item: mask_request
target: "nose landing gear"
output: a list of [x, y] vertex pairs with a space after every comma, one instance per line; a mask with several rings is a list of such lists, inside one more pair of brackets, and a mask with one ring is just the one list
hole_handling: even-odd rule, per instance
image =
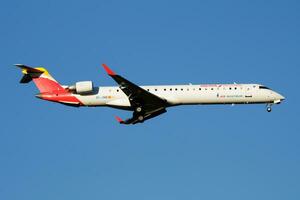
[[272, 106], [271, 108], [272, 105], [271, 104], [267, 104], [267, 112], [271, 112], [272, 110]]

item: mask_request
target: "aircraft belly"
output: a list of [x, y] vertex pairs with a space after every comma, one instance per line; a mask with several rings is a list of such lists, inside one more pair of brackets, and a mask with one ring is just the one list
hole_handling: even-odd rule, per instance
[[106, 105], [114, 107], [131, 107], [131, 106], [130, 102], [128, 98], [119, 98], [121, 99], [117, 99], [111, 100], [107, 102], [106, 101]]
[[102, 106], [106, 104], [107, 100], [103, 98], [99, 98], [99, 96], [97, 95], [89, 95], [85, 96], [81, 95], [76, 95], [77, 98], [86, 106]]

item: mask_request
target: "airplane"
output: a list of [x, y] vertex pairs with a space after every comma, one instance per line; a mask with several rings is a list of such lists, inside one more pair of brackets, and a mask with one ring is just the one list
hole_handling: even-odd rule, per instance
[[228, 104], [232, 105], [239, 104], [267, 104], [267, 112], [272, 112], [272, 104], [279, 104], [286, 98], [280, 94], [261, 84], [201, 84], [195, 85], [191, 84], [187, 85], [165, 85], [139, 86], [112, 71], [106, 64], [102, 64], [103, 68], [112, 79], [117, 82], [118, 86], [94, 87], [93, 81], [79, 81], [72, 85], [61, 85], [53, 78], [45, 68], [41, 67], [31, 67], [21, 64], [14, 65], [22, 70], [23, 76], [19, 83], [28, 83], [33, 81], [40, 92], [36, 97], [45, 100], [75, 107], [86, 106], [90, 107], [105, 106], [120, 109], [133, 111], [133, 116], [127, 120], [123, 120], [116, 115], [116, 120], [121, 124], [133, 124], [142, 123], [147, 120], [167, 112], [166, 108], [182, 105], [199, 105], [222, 104]]

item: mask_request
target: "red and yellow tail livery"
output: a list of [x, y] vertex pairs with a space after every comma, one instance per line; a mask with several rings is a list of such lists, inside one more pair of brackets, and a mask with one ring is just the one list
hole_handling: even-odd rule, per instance
[[20, 79], [20, 83], [28, 83], [32, 81], [33, 81], [40, 92], [40, 94], [37, 94], [36, 97], [46, 100], [57, 102], [65, 104], [79, 106], [81, 103], [71, 92], [60, 85], [50, 74], [46, 69], [42, 67], [38, 67], [34, 68], [21, 64], [14, 65], [22, 69], [22, 73], [24, 74], [21, 80]]
[[58, 93], [64, 93], [66, 92], [64, 88], [52, 77], [46, 69], [41, 67], [33, 68], [29, 67], [25, 65], [20, 64], [16, 64], [16, 66], [22, 69], [22, 73], [24, 74], [21, 80], [20, 79], [20, 83], [27, 83], [31, 81], [33, 81], [36, 85], [40, 92], [41, 93], [49, 93], [53, 92]]

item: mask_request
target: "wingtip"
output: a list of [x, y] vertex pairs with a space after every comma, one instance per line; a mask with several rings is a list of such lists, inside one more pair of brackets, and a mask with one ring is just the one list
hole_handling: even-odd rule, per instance
[[107, 73], [107, 74], [112, 76], [117, 74], [109, 68], [106, 64], [102, 64], [102, 65]]
[[121, 124], [125, 123], [124, 122], [120, 117], [116, 116], [115, 115], [116, 120]]

